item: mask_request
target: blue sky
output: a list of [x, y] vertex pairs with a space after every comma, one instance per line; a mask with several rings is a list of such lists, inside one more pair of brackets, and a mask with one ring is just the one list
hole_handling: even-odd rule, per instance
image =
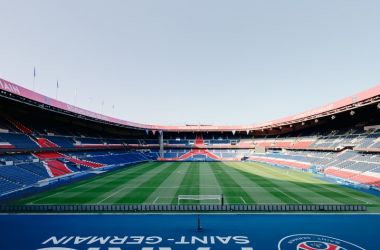
[[321, 0], [301, 1], [221, 1], [175, 0], [101, 1], [42, 0], [36, 1], [0, 0], [1, 17], [0, 28], [0, 77], [32, 89], [34, 65], [37, 71], [36, 90], [51, 97], [55, 97], [56, 80], [60, 84], [58, 99], [95, 111], [100, 112], [104, 100], [103, 113], [127, 120], [144, 123], [177, 124], [201, 123], [206, 124], [245, 124], [262, 122], [301, 112], [350, 95], [380, 83], [380, 24], [380, 1]]

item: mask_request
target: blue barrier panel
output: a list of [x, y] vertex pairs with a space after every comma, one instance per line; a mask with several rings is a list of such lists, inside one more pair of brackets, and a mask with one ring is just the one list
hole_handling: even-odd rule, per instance
[[182, 249], [187, 250], [212, 249], [229, 250], [296, 250], [339, 249], [356, 250], [360, 249], [373, 250], [379, 249], [379, 234], [378, 227], [380, 220], [380, 215], [356, 215], [342, 214], [338, 215], [310, 214], [210, 214], [200, 215], [200, 227], [198, 227], [198, 216], [194, 214], [165, 215], [161, 214], [93, 215], [0, 215], [0, 243], [1, 249], [12, 250], [90, 250], [158, 250], [162, 249], [169, 250]]

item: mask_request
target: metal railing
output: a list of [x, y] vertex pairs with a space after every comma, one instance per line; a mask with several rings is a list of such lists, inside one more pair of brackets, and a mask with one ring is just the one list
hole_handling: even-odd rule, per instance
[[362, 212], [367, 211], [367, 207], [363, 205], [331, 204], [257, 204], [249, 205], [245, 204], [237, 205], [211, 205], [203, 204], [193, 205], [149, 204], [129, 205], [131, 204], [114, 204], [110, 205], [100, 204], [96, 204], [92, 205], [0, 205], [0, 213], [139, 213], [162, 212], [182, 212], [186, 213], [191, 212]]

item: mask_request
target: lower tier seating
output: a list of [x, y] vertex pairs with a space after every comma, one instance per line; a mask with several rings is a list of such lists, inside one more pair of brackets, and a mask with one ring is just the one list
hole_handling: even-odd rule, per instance
[[50, 153], [24, 154], [6, 154], [0, 155], [0, 196], [26, 188], [35, 185], [39, 182], [51, 178], [55, 178], [87, 171], [91, 171], [105, 166], [137, 163], [151, 160], [145, 154], [138, 152], [114, 151], [108, 152], [108, 151], [79, 152], [61, 154], [59, 153]]
[[307, 169], [313, 167], [326, 175], [332, 176], [354, 182], [369, 185], [378, 186], [380, 187], [380, 154], [362, 153], [351, 150], [346, 150], [341, 152], [330, 152], [308, 151], [289, 151], [277, 153], [255, 154], [252, 155], [248, 158], [253, 161], [265, 162], [275, 164], [283, 165], [291, 167]]

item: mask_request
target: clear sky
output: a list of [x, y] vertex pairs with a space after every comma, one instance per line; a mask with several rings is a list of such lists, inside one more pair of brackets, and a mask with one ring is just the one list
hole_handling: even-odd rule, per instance
[[98, 1], [44, 0], [0, 0], [0, 77], [28, 88], [33, 88], [33, 66], [37, 67], [36, 90], [51, 97], [56, 95], [56, 81], [59, 80], [58, 99], [95, 111], [100, 112], [104, 100], [103, 113], [127, 120], [144, 123], [177, 124], [201, 123], [206, 124], [246, 124], [262, 122], [301, 112], [353, 94], [376, 85], [380, 83], [380, 1], [354, 0], [280, 0], [276, 1], [172, 0]]

